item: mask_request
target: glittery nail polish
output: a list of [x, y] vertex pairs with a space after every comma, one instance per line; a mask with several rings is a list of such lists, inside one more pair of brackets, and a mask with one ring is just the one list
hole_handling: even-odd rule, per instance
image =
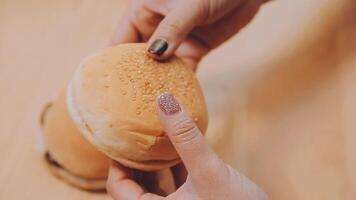
[[179, 104], [175, 98], [174, 97], [174, 96], [167, 92], [165, 92], [159, 96], [158, 99], [158, 105], [161, 110], [167, 115], [171, 115], [181, 111], [181, 108]]
[[168, 46], [168, 44], [166, 40], [162, 39], [156, 39], [150, 46], [148, 50], [148, 52], [149, 52], [156, 55], [160, 56], [161, 55], [167, 50]]

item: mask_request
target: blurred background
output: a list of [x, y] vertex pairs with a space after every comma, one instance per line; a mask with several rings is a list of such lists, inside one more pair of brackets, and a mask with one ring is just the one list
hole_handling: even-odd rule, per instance
[[[204, 58], [197, 73], [203, 87], [208, 104], [210, 118], [207, 139], [223, 160], [255, 181], [275, 200], [315, 200], [356, 199], [356, 1], [350, 0], [276, 0], [265, 5], [254, 20], [236, 36]], [[0, 199], [10, 200], [15, 199], [111, 199], [104, 194], [90, 193], [73, 188], [53, 177], [46, 168], [37, 143], [39, 113], [45, 104], [56, 97], [70, 79], [78, 64], [84, 57], [106, 46], [119, 20], [130, 1], [126, 0], [85, 1], [81, 0], [48, 1], [42, 0], [0, 0], [0, 186]]]

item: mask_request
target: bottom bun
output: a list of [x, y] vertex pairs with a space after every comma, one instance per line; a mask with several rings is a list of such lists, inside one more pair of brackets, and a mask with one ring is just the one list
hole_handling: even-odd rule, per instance
[[181, 159], [180, 158], [172, 160], [167, 161], [165, 160], [160, 160], [154, 161], [156, 160], [144, 161], [135, 161], [124, 158], [126, 157], [121, 157], [117, 156], [115, 159], [115, 160], [124, 166], [131, 168], [149, 172], [150, 171], [156, 171], [169, 168], [176, 165], [181, 162]]
[[44, 146], [45, 157], [50, 170], [55, 176], [68, 183], [79, 188], [91, 191], [105, 191], [105, 183], [111, 161], [107, 156], [97, 150], [84, 138], [80, 132], [71, 121], [68, 115], [65, 103], [65, 96], [63, 92], [54, 102], [46, 105], [41, 114], [40, 121], [40, 126], [42, 134], [40, 135], [43, 140]]
[[57, 177], [65, 182], [78, 188], [90, 191], [97, 192], [105, 192], [106, 190], [106, 179], [104, 178], [90, 179], [82, 177], [77, 176], [71, 173], [58, 164], [55, 160], [53, 160], [48, 152], [45, 155], [45, 160], [49, 169], [53, 175]]

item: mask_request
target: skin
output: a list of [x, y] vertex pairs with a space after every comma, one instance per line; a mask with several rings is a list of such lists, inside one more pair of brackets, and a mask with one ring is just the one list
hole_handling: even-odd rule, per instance
[[164, 199], [171, 200], [179, 200], [183, 199], [188, 200], [213, 200], [217, 199], [234, 200], [269, 200], [268, 196], [256, 185], [246, 177], [222, 161], [207, 144], [202, 134], [194, 122], [184, 108], [180, 104], [181, 110], [176, 113], [171, 114], [167, 114], [158, 108], [157, 111], [159, 118], [167, 134], [182, 160], [187, 170], [188, 174], [186, 181], [173, 193], [165, 197], [145, 191], [143, 187], [141, 186], [131, 178], [129, 169], [123, 167], [117, 163], [111, 166], [107, 184], [107, 189], [110, 195], [116, 200], [160, 200]]
[[149, 47], [156, 39], [165, 39], [168, 43], [168, 49], [160, 56], [153, 54], [148, 54], [152, 57], [159, 60], [163, 60], [175, 55], [182, 59], [188, 64], [195, 68], [203, 56], [213, 49], [217, 47], [235, 34], [251, 21], [261, 6], [267, 0], [134, 0], [131, 6], [119, 24], [116, 32], [111, 40], [110, 45], [133, 42], [147, 42]]
[[[160, 56], [147, 52], [153, 59], [164, 60], [174, 55], [180, 58], [195, 70], [199, 62], [208, 52], [217, 47], [234, 35], [253, 19], [260, 7], [267, 0], [134, 0], [110, 41], [110, 45], [135, 42], [147, 42], [148, 48], [156, 39], [164, 39], [168, 44], [168, 49]], [[107, 184], [108, 193], [116, 200], [192, 199], [224, 199], [263, 200], [268, 199], [267, 195], [250, 180], [220, 160], [216, 154], [209, 148], [199, 130], [184, 110], [176, 115], [168, 116], [159, 110], [157, 111], [161, 121], [165, 128], [168, 135], [184, 163], [171, 168], [177, 189], [174, 193], [168, 195], [160, 190], [156, 174], [138, 171], [124, 167], [114, 161], [111, 167]]]

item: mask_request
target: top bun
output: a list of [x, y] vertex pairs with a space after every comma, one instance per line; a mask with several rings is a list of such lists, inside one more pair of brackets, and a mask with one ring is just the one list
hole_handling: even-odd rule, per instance
[[122, 44], [105, 50], [85, 60], [77, 70], [67, 90], [67, 104], [70, 115], [74, 122], [88, 140], [101, 151], [113, 159], [128, 167], [149, 171], [170, 167], [178, 163], [180, 159], [174, 148], [165, 133], [156, 114], [156, 97], [166, 91], [172, 93], [191, 115], [202, 133], [206, 132], [207, 124], [207, 108], [199, 84], [192, 69], [185, 65], [179, 58], [172, 58], [164, 62], [155, 61], [146, 55], [146, 44]]

